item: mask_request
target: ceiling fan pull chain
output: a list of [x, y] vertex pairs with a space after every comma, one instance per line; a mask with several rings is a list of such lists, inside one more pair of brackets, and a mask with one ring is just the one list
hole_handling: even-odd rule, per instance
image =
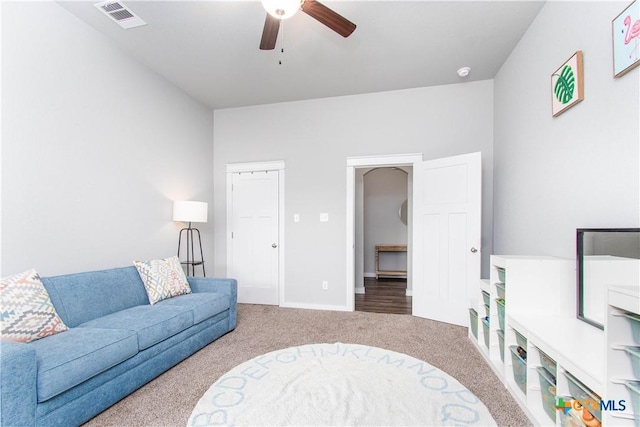
[[280, 29], [281, 30], [280, 35], [280, 49], [281, 53], [280, 56], [279, 65], [282, 65], [282, 59], [284, 52], [284, 20], [281, 20]]

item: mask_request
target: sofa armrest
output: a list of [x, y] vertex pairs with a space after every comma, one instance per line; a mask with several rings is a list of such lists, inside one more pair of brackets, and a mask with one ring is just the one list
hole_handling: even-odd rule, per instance
[[0, 341], [0, 426], [34, 426], [37, 401], [37, 361], [35, 349], [27, 344], [9, 341]]
[[230, 296], [230, 322], [229, 326], [231, 331], [235, 328], [237, 320], [237, 279], [221, 278], [191, 277], [187, 277], [188, 281], [191, 288], [192, 292], [196, 293], [203, 292], [214, 292], [226, 294]]

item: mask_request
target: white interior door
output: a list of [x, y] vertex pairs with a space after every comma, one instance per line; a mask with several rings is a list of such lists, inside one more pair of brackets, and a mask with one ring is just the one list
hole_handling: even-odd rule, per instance
[[477, 285], [480, 278], [481, 256], [480, 250], [481, 234], [481, 153], [472, 153], [453, 157], [422, 162], [421, 167], [414, 167], [414, 182], [420, 180], [421, 193], [414, 196], [414, 239], [419, 239], [415, 244], [413, 264], [414, 278], [413, 315], [464, 326], [468, 324], [468, 312], [469, 302], [477, 292]]
[[230, 227], [230, 247], [229, 275], [238, 280], [238, 301], [242, 303], [265, 304], [278, 305], [279, 299], [279, 223], [279, 170], [269, 170], [267, 171], [236, 172], [231, 174]]

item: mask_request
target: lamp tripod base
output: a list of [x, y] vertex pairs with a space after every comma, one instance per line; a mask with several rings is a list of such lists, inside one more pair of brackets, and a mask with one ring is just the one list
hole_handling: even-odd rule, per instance
[[[177, 255], [180, 260], [182, 237], [184, 231], [186, 238], [186, 261], [180, 261], [182, 265], [186, 266], [186, 276], [195, 276], [195, 267], [201, 265], [203, 276], [206, 277], [200, 233], [198, 229], [191, 227], [191, 222], [189, 222], [189, 226], [180, 230]], [[194, 245], [195, 237], [197, 237], [200, 254], [199, 260], [195, 259]]]

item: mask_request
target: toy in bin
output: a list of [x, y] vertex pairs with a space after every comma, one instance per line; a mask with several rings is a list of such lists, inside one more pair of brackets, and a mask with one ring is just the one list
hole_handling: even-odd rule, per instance
[[562, 415], [561, 422], [561, 427], [587, 427], [582, 420], [582, 415], [581, 417], [582, 410], [578, 411], [571, 409]]
[[601, 421], [592, 414], [587, 407], [583, 406], [581, 400], [570, 397], [559, 397], [555, 407], [559, 409], [563, 408], [563, 413], [565, 416], [562, 425], [571, 426], [601, 427]]
[[592, 414], [587, 409], [582, 406], [578, 400], [575, 400], [571, 403], [574, 409], [581, 414], [580, 418], [586, 427], [601, 427], [601, 422]]
[[561, 426], [564, 427], [583, 427], [583, 425], [581, 421], [580, 422], [580, 417], [573, 412], [574, 411], [569, 411], [568, 413], [564, 415], [561, 422]]
[[583, 423], [588, 427], [601, 427], [601, 422], [591, 414], [588, 410], [584, 409], [582, 411], [582, 416], [581, 418]]

